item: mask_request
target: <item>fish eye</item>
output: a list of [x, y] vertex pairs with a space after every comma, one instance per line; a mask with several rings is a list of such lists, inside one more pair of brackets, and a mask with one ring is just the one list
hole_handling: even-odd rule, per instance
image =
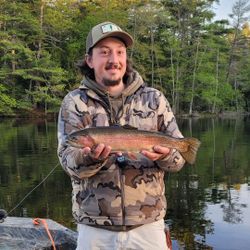
[[76, 136], [72, 136], [71, 139], [71, 140], [76, 141], [77, 139], [77, 137]]

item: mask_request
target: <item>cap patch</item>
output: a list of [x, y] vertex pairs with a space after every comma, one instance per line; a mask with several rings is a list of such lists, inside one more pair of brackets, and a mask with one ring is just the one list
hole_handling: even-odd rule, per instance
[[119, 27], [116, 26], [116, 25], [109, 23], [111, 24], [106, 24], [102, 26], [101, 25], [102, 33], [112, 32], [115, 31], [119, 31], [120, 30]]

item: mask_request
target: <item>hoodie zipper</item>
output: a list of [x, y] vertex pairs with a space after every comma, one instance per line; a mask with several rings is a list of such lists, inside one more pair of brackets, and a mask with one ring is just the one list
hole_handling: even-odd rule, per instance
[[[103, 107], [107, 113], [107, 117], [109, 118], [109, 125], [119, 125], [118, 119], [119, 120], [121, 119], [119, 119], [124, 113], [124, 107], [125, 99], [123, 95], [122, 96], [122, 105], [118, 111], [118, 113], [114, 118], [113, 113], [113, 111], [109, 95], [107, 95], [108, 103], [108, 104], [101, 98], [91, 97], [101, 104], [102, 108]], [[124, 162], [120, 164], [119, 165], [119, 162], [116, 163], [119, 169], [119, 176], [121, 187], [121, 201], [122, 219], [122, 225], [125, 225], [125, 204], [124, 199], [125, 201], [125, 194], [124, 187], [125, 181], [124, 179], [125, 177], [122, 164], [126, 163]]]
[[125, 206], [124, 202], [125, 198], [124, 183], [125, 182], [124, 179], [123, 169], [118, 165], [119, 170], [119, 174], [121, 186], [121, 201], [122, 217], [122, 225], [125, 225]]
[[127, 164], [127, 162], [124, 156], [122, 155], [123, 156], [118, 156], [116, 160], [116, 163], [119, 169], [119, 174], [121, 189], [121, 201], [122, 217], [122, 225], [125, 225], [125, 214], [126, 216], [125, 209], [125, 192], [124, 188], [125, 184], [125, 180], [124, 169], [123, 169]]

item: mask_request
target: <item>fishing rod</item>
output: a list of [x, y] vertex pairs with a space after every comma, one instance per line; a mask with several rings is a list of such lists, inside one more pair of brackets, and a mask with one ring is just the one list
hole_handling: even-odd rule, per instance
[[15, 209], [19, 207], [28, 196], [36, 190], [39, 186], [45, 182], [47, 178], [51, 175], [60, 164], [61, 163], [57, 163], [55, 167], [47, 174], [48, 175], [44, 177], [41, 182], [37, 185], [30, 191], [26, 194], [20, 202], [18, 202], [18, 204], [8, 212], [6, 210], [2, 209], [0, 209], [0, 223], [3, 222], [6, 217], [12, 213]]

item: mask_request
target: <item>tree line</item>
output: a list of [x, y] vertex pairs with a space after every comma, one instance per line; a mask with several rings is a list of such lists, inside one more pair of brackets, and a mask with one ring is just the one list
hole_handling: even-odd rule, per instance
[[226, 111], [250, 111], [250, 27], [248, 21], [250, 6], [249, 0], [237, 0], [228, 19], [214, 20], [213, 4], [219, 0], [110, 0], [0, 0], [0, 116], [34, 113], [38, 111], [46, 114], [58, 112], [62, 98], [68, 91], [79, 86], [82, 77], [75, 66], [77, 61], [84, 57], [86, 36], [91, 28], [96, 24], [107, 20], [115, 22], [134, 37], [135, 44], [128, 52], [135, 69], [139, 71], [147, 84], [163, 91], [172, 105], [173, 110], [176, 114], [215, 113]]

